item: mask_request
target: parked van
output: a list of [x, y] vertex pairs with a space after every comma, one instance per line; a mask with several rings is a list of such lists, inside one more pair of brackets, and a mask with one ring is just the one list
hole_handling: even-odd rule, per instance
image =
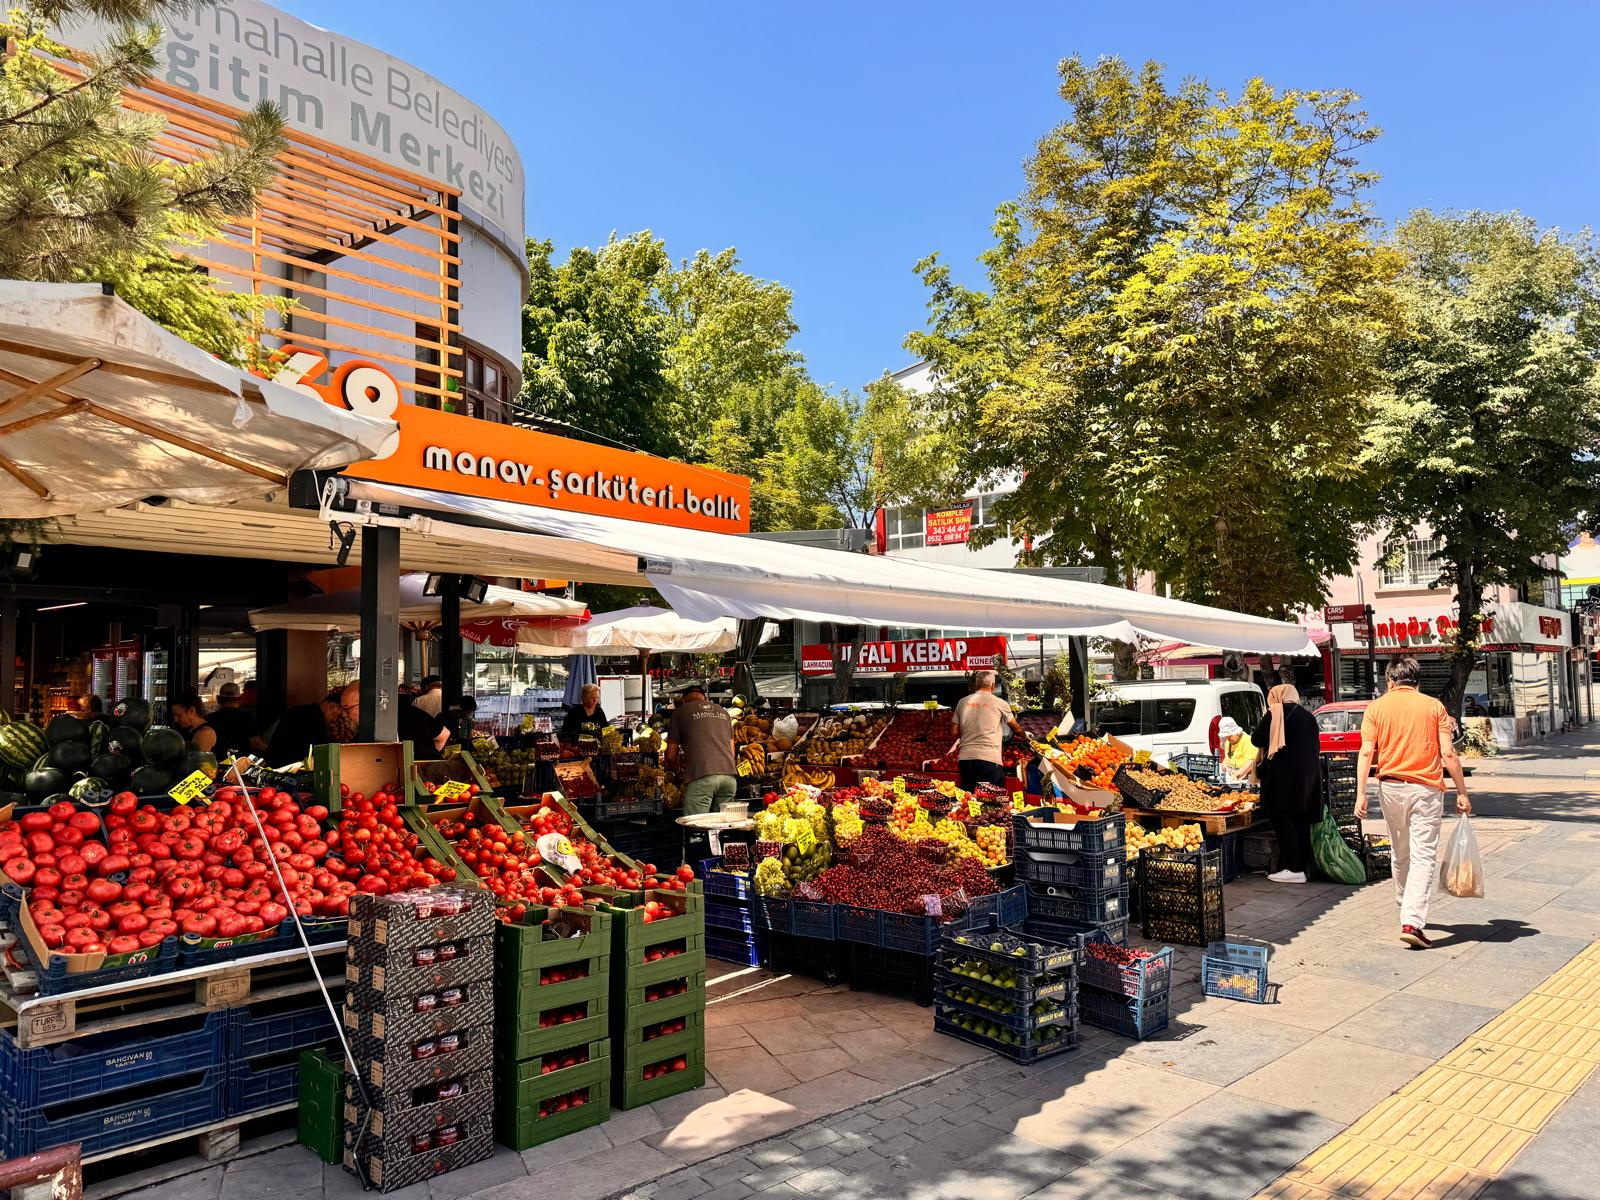
[[1222, 717], [1231, 717], [1250, 735], [1266, 711], [1265, 697], [1257, 685], [1237, 680], [1157, 680], [1116, 683], [1098, 698], [1093, 706], [1090, 722], [1135, 748], [1149, 750], [1155, 760], [1164, 762], [1179, 753], [1215, 754], [1213, 735]]

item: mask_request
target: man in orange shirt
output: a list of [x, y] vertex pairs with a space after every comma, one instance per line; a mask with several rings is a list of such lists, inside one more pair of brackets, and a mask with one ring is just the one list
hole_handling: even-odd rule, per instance
[[1362, 745], [1357, 767], [1356, 817], [1365, 818], [1368, 809], [1366, 791], [1368, 774], [1376, 754], [1382, 810], [1391, 837], [1393, 878], [1401, 914], [1401, 941], [1417, 949], [1432, 947], [1425, 931], [1430, 897], [1437, 869], [1437, 852], [1443, 813], [1445, 771], [1456, 786], [1456, 808], [1459, 813], [1471, 813], [1463, 771], [1453, 743], [1453, 723], [1441, 702], [1418, 691], [1420, 668], [1415, 657], [1393, 659], [1386, 670], [1388, 692], [1366, 709], [1362, 725]]

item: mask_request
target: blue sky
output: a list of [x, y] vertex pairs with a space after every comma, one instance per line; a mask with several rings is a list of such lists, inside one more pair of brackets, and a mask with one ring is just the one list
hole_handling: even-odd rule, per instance
[[801, 349], [818, 380], [853, 387], [909, 361], [900, 343], [925, 318], [925, 294], [911, 267], [937, 249], [972, 283], [994, 205], [1019, 191], [1022, 161], [1038, 137], [1065, 114], [1054, 90], [1056, 61], [1072, 53], [1161, 60], [1173, 78], [1193, 73], [1232, 90], [1257, 73], [1279, 86], [1355, 88], [1384, 135], [1364, 160], [1384, 175], [1373, 200], [1391, 219], [1416, 207], [1519, 208], [1545, 223], [1574, 229], [1593, 222], [1600, 185], [1600, 122], [1591, 78], [1600, 46], [1600, 7], [1586, 2], [1188, 3], [971, 4], [869, 0], [667, 4], [598, 0], [455, 0], [277, 0], [296, 15], [376, 45], [434, 74], [495, 114], [518, 144], [528, 173], [528, 231], [566, 247], [602, 242], [610, 231], [655, 230], [676, 257], [737, 245], [747, 269], [793, 288]]

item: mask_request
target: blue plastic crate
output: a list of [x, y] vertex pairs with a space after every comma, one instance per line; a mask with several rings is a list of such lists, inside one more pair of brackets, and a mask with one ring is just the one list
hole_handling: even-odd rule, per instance
[[1035, 1062], [1074, 1050], [1079, 1046], [1079, 1036], [1076, 1030], [1065, 1033], [1058, 1038], [1041, 1042], [1033, 1042], [1015, 1045], [996, 1041], [976, 1032], [963, 1029], [947, 1019], [936, 1015], [934, 1025], [936, 1032], [957, 1038], [992, 1051], [1023, 1065], [1030, 1065]]
[[[196, 944], [200, 939], [179, 939], [177, 969], [201, 968], [244, 958], [296, 949], [303, 944], [294, 920], [292, 916], [281, 923], [275, 934], [257, 940], [220, 945], [203, 946]], [[313, 946], [345, 941], [348, 935], [348, 919], [344, 917], [302, 917], [307, 942]]]
[[972, 897], [968, 911], [951, 923], [957, 927], [975, 928], [988, 926], [990, 916], [997, 916], [999, 925], [1003, 927], [1020, 923], [1027, 916], [1027, 889], [1020, 884], [988, 895]]
[[721, 961], [753, 966], [762, 966], [766, 958], [765, 941], [759, 934], [741, 935], [729, 933], [725, 934], [708, 928], [705, 938], [705, 957]]
[[1144, 1039], [1164, 1030], [1169, 1023], [1170, 991], [1142, 1000], [1085, 986], [1079, 993], [1079, 1011], [1084, 1022], [1136, 1040]]
[[234, 1060], [230, 1066], [225, 1116], [233, 1117], [296, 1103], [299, 1095], [299, 1054], [254, 1059]]
[[1226, 833], [1215, 839], [1217, 848], [1221, 850], [1222, 858], [1222, 879], [1224, 883], [1233, 882], [1244, 873], [1243, 831]]
[[1029, 914], [1045, 920], [1096, 925], [1126, 919], [1129, 914], [1127, 885], [1106, 889], [1047, 884], [1029, 883]]
[[236, 1061], [271, 1054], [303, 1050], [319, 1046], [337, 1037], [336, 1020], [319, 993], [311, 998], [301, 996], [285, 1001], [265, 1001], [229, 1010], [234, 1018], [229, 1054]]
[[741, 902], [748, 902], [755, 897], [753, 875], [749, 873], [725, 871], [721, 869], [721, 856], [700, 861], [698, 873], [703, 882], [704, 894], [708, 897], [718, 897]]
[[1150, 957], [1121, 966], [1087, 953], [1087, 946], [1097, 942], [1117, 944], [1102, 931], [1086, 937], [1086, 956], [1079, 977], [1082, 984], [1110, 993], [1125, 995], [1137, 999], [1146, 999], [1171, 990], [1173, 950], [1165, 946]]
[[27, 1050], [19, 1049], [10, 1031], [0, 1031], [0, 1078], [6, 1099], [20, 1109], [33, 1109], [87, 1098], [151, 1082], [202, 1072], [227, 1058], [231, 1014], [223, 1010], [118, 1032], [91, 1035], [53, 1046]]
[[886, 950], [895, 950], [918, 955], [932, 956], [937, 951], [944, 926], [935, 917], [885, 912], [884, 916], [883, 945]]
[[96, 1098], [93, 1108], [73, 1103], [71, 1113], [48, 1108], [18, 1109], [7, 1099], [0, 1101], [0, 1127], [4, 1132], [6, 1156], [15, 1157], [75, 1142], [80, 1143], [85, 1158], [144, 1141], [209, 1125], [224, 1118], [229, 1071], [225, 1064], [219, 1064], [201, 1077], [187, 1076], [175, 1081], [172, 1090], [151, 1093], [150, 1088], [135, 1088]]
[[793, 914], [791, 901], [783, 898], [757, 896], [752, 905], [758, 927], [776, 933], [788, 934], [793, 932]]
[[178, 966], [179, 943], [176, 937], [168, 937], [158, 947], [130, 956], [122, 964], [88, 972], [68, 973], [66, 956], [49, 952], [41, 958], [22, 931], [20, 912], [24, 899], [23, 889], [8, 882], [0, 890], [0, 917], [16, 934], [16, 945], [23, 958], [35, 973], [39, 995], [54, 995], [81, 989], [130, 981], [173, 970]]
[[758, 927], [756, 917], [748, 906], [720, 903], [708, 899], [704, 905], [705, 923], [708, 929], [715, 928], [746, 934], [754, 932]]
[[835, 932], [834, 905], [828, 902], [809, 901], [800, 899], [794, 899], [789, 902], [792, 919], [790, 931], [797, 936], [832, 939], [836, 936]]
[[1052, 819], [1057, 810], [1046, 808], [1020, 812], [1013, 816], [1014, 846], [1018, 854], [1025, 850], [1070, 851], [1105, 853], [1121, 850], [1125, 844], [1125, 820], [1120, 812], [1092, 820], [1083, 817], [1071, 823], [1057, 822]]
[[1113, 889], [1128, 883], [1128, 873], [1124, 851], [1105, 852], [1033, 850], [1018, 852], [1015, 863], [1018, 880], [1076, 888]]
[[884, 910], [844, 904], [834, 905], [835, 937], [839, 940], [880, 948], [884, 947], [884, 919], [888, 915]]
[[1254, 939], [1229, 939], [1210, 943], [1202, 960], [1202, 981], [1204, 994], [1256, 1003], [1266, 1003], [1268, 999], [1268, 966], [1272, 948], [1268, 943]]

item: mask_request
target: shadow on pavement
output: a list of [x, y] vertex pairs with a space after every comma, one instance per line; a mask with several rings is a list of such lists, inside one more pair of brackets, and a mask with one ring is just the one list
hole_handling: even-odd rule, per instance
[[1433, 938], [1435, 949], [1464, 943], [1493, 941], [1502, 942], [1518, 940], [1539, 935], [1540, 931], [1521, 920], [1507, 919], [1495, 919], [1485, 923], [1449, 925], [1430, 920], [1429, 931]]

